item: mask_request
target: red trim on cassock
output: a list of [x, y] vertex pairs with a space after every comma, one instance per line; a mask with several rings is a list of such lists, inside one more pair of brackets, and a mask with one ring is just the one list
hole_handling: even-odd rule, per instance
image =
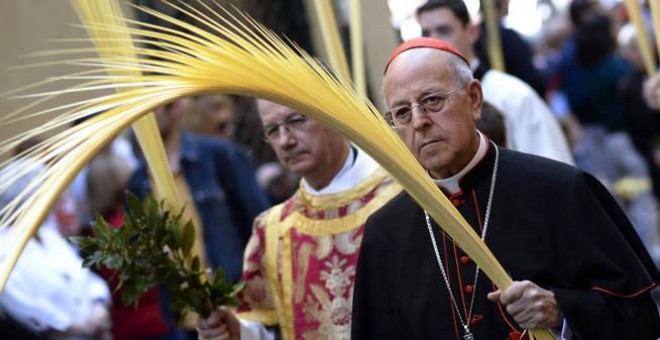
[[596, 291], [617, 297], [622, 298], [634, 298], [646, 292], [647, 292], [657, 286], [657, 283], [653, 282], [648, 286], [634, 293], [630, 294], [621, 294], [613, 292], [610, 291], [604, 288], [598, 287], [592, 287], [591, 289]]
[[[497, 304], [499, 310], [503, 319], [505, 322], [510, 328], [512, 330], [515, 332], [516, 332], [520, 333], [516, 327], [511, 323], [507, 317], [508, 313], [504, 311], [502, 304], [498, 301]], [[492, 286], [494, 290], [497, 289], [497, 288], [493, 283]]]

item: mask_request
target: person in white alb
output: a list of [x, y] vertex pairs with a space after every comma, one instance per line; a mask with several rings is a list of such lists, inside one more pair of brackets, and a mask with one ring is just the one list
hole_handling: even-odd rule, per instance
[[[55, 339], [103, 339], [109, 336], [110, 325], [108, 308], [110, 301], [110, 292], [104, 280], [88, 269], [82, 267], [82, 259], [75, 248], [60, 235], [54, 214], [50, 213], [25, 248], [9, 278], [3, 292], [0, 295], [0, 309], [28, 329], [42, 336]], [[0, 210], [20, 194], [21, 190], [33, 180], [38, 172], [32, 171], [22, 176], [0, 195]], [[11, 226], [3, 226], [0, 230], [0, 244], [4, 244], [10, 234]], [[9, 258], [0, 258], [0, 263], [4, 264]]]
[[287, 107], [260, 99], [258, 106], [264, 129], [264, 138], [273, 148], [281, 164], [289, 171], [302, 177], [299, 189], [291, 198], [261, 214], [255, 221], [252, 237], [245, 251], [244, 273], [242, 278], [245, 288], [240, 297], [242, 304], [237, 311], [238, 320], [232, 312], [223, 308], [198, 324], [200, 339], [272, 339], [274, 335], [264, 327], [270, 326], [281, 333], [283, 339], [350, 339], [353, 285], [365, 220], [403, 189], [367, 154], [350, 144], [348, 140], [329, 128]]

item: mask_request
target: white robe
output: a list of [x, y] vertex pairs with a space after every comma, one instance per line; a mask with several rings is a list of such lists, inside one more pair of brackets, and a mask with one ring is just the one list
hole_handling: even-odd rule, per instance
[[537, 155], [563, 162], [571, 165], [575, 165], [569, 146], [559, 124], [547, 105], [530, 86], [517, 78], [502, 72], [490, 69], [486, 72], [481, 81], [484, 99], [502, 112], [504, 116], [506, 129], [507, 147], [514, 150]]
[[[0, 297], [0, 307], [18, 322], [37, 332], [49, 330], [64, 331], [73, 326], [78, 327], [86, 325], [95, 315], [94, 303], [100, 303], [107, 307], [110, 301], [110, 292], [104, 280], [88, 269], [82, 267], [82, 260], [75, 249], [63, 239], [58, 230], [52, 214], [44, 222], [37, 232], [39, 239], [30, 239], [10, 276], [8, 281]], [[0, 229], [0, 241], [7, 238], [10, 228]]]

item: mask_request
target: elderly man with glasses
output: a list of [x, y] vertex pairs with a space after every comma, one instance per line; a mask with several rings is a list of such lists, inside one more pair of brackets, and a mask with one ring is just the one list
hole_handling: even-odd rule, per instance
[[507, 147], [514, 150], [541, 156], [574, 165], [573, 156], [559, 123], [543, 100], [530, 86], [519, 79], [510, 75], [490, 68], [487, 62], [478, 58], [474, 45], [480, 35], [479, 26], [472, 24], [468, 8], [463, 0], [429, 0], [416, 10], [416, 14], [424, 36], [440, 39], [456, 47], [466, 59], [473, 75], [481, 83], [485, 101], [489, 103], [502, 112], [506, 129], [506, 139]]
[[624, 213], [602, 185], [592, 176], [561, 162], [497, 147], [476, 129], [475, 122], [480, 117], [483, 99], [481, 84], [472, 75], [467, 59], [454, 47], [437, 39], [419, 38], [405, 43], [394, 52], [385, 70], [384, 87], [386, 101], [391, 109], [386, 116], [397, 134], [515, 281], [511, 286], [498, 290], [474, 262], [407, 193], [402, 193], [369, 218], [364, 234], [356, 276], [352, 330], [352, 339], [521, 339], [526, 329], [551, 328], [564, 339], [656, 339], [660, 334], [658, 311], [649, 293], [660, 281], [660, 275]]
[[220, 309], [198, 325], [200, 339], [271, 339], [278, 330], [284, 339], [350, 339], [353, 283], [365, 221], [369, 216], [402, 191], [401, 187], [372, 159], [335, 131], [289, 108], [269, 101], [258, 100], [258, 109], [264, 128], [264, 138], [272, 147], [282, 165], [289, 171], [302, 177], [298, 191], [285, 202], [266, 211], [255, 220], [252, 237], [245, 251], [245, 269], [242, 279], [246, 286], [240, 296], [242, 303], [235, 314], [225, 309]]

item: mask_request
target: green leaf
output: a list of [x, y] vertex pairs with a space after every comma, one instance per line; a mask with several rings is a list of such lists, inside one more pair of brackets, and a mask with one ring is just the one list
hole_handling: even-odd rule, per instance
[[231, 290], [229, 294], [231, 296], [235, 296], [243, 290], [245, 286], [245, 284], [244, 282], [240, 282], [233, 285], [232, 284]]
[[168, 245], [171, 238], [171, 235], [168, 234], [161, 237], [159, 242], [158, 243], [161, 249]]
[[128, 194], [129, 213], [124, 215], [124, 225], [120, 228], [111, 227], [101, 216], [97, 216], [93, 228], [94, 238], [78, 238], [74, 240], [84, 252], [83, 261], [84, 266], [97, 266], [102, 263], [115, 270], [116, 278], [119, 283], [122, 301], [127, 305], [136, 304], [143, 293], [155, 285], [165, 285], [171, 289], [173, 309], [183, 312], [191, 310], [206, 316], [217, 306], [223, 304], [239, 304], [235, 297], [241, 286], [231, 286], [227, 283], [224, 271], [220, 268], [214, 273], [212, 282], [201, 280], [206, 273], [202, 271], [199, 256], [193, 256], [190, 262], [185, 257], [190, 257], [196, 236], [193, 223], [189, 222], [182, 226], [183, 209], [173, 214], [164, 210], [165, 204], [149, 197], [141, 201], [132, 194]]
[[123, 259], [119, 256], [113, 255], [106, 257], [103, 262], [108, 268], [113, 269], [118, 269], [122, 268], [123, 263]]
[[222, 268], [218, 268], [215, 273], [214, 280], [214, 284], [217, 284], [226, 279], [225, 273], [223, 269]]
[[111, 239], [112, 235], [110, 228], [100, 215], [97, 214], [96, 221], [92, 227], [95, 236], [98, 241], [99, 245], [103, 245], [108, 243]]
[[129, 210], [130, 215], [132, 216], [135, 221], [139, 221], [140, 219], [145, 217], [144, 209], [143, 208], [143, 204], [137, 196], [132, 193], [128, 192], [127, 195], [127, 202]]
[[134, 282], [125, 281], [121, 293], [121, 299], [123, 304], [127, 306], [133, 305], [137, 305], [138, 298], [140, 294], [139, 289], [136, 288]]
[[237, 307], [241, 305], [241, 302], [238, 298], [234, 297], [228, 296], [221, 300], [220, 306], [221, 305], [233, 306]]
[[134, 236], [134, 228], [132, 223], [126, 223], [121, 227], [119, 229], [121, 232], [122, 237], [121, 239], [123, 244], [128, 245], [131, 241], [131, 240]]
[[73, 237], [68, 237], [68, 240], [75, 244], [80, 248], [88, 248], [94, 245], [94, 241], [91, 237], [75, 236], [71, 236]]
[[195, 242], [195, 229], [192, 223], [188, 222], [184, 227], [181, 245], [184, 257], [188, 257], [193, 246]]
[[194, 272], [199, 272], [200, 268], [200, 260], [198, 256], [195, 256], [192, 260], [191, 270]]
[[93, 262], [91, 258], [87, 257], [83, 258], [82, 267], [86, 268], [90, 268], [93, 264]]

